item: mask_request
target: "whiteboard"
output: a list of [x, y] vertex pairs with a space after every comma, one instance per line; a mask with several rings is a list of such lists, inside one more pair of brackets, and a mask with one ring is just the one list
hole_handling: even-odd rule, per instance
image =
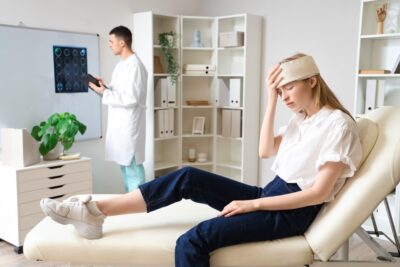
[[[78, 133], [75, 140], [85, 140], [98, 138], [102, 137], [101, 114], [101, 97], [86, 87], [79, 92], [73, 91], [57, 91], [57, 85], [55, 76], [60, 77], [56, 69], [56, 60], [54, 51], [55, 47], [79, 48], [82, 53], [82, 59], [86, 60], [86, 67], [79, 71], [85, 71], [99, 78], [99, 34], [89, 34], [5, 25], [0, 25], [0, 128], [27, 128], [30, 133], [32, 126], [46, 120], [52, 114], [56, 112], [69, 112], [75, 114], [78, 120], [87, 125], [87, 130], [83, 136]], [[73, 66], [70, 71], [74, 70]]]

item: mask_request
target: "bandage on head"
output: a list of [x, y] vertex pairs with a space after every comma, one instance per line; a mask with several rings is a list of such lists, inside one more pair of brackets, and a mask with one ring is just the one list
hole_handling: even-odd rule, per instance
[[287, 84], [293, 81], [306, 79], [315, 75], [319, 74], [319, 70], [315, 62], [311, 56], [302, 56], [300, 58], [286, 62], [280, 64], [282, 71], [279, 77], [283, 77], [283, 80], [279, 83], [279, 87]]

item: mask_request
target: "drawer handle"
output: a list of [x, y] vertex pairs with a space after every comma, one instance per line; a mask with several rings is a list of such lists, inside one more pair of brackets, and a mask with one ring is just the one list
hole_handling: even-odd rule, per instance
[[56, 179], [61, 178], [65, 175], [59, 175], [55, 176], [47, 177], [50, 179]]
[[61, 168], [65, 165], [60, 165], [56, 166], [48, 167], [50, 169], [54, 169]]
[[55, 189], [63, 187], [65, 185], [60, 185], [56, 186], [48, 187], [50, 189]]
[[54, 199], [61, 198], [65, 196], [65, 194], [61, 194], [63, 195], [52, 196], [54, 197], [49, 197], [50, 199]]

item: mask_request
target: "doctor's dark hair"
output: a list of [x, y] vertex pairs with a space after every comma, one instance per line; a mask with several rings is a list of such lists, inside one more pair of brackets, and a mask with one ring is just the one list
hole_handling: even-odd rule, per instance
[[[334, 109], [338, 109], [345, 113], [349, 116], [354, 120], [354, 118], [350, 112], [344, 107], [324, 80], [320, 74], [313, 76], [316, 77], [316, 84], [312, 90], [312, 96], [315, 103], [319, 108], [321, 108], [326, 105]], [[280, 64], [287, 62], [306, 56], [307, 55], [302, 53], [298, 53], [281, 61]], [[304, 82], [312, 77], [305, 79], [304, 78]]]
[[127, 27], [123, 26], [117, 26], [111, 30], [109, 34], [111, 35], [114, 34], [118, 39], [122, 39], [126, 44], [129, 48], [131, 48], [132, 42], [132, 34], [130, 30]]

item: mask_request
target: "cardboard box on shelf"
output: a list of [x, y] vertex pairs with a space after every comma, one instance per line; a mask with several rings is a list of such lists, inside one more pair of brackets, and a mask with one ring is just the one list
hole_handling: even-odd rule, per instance
[[230, 32], [220, 32], [219, 35], [219, 47], [239, 47], [244, 45], [244, 32], [234, 31]]

